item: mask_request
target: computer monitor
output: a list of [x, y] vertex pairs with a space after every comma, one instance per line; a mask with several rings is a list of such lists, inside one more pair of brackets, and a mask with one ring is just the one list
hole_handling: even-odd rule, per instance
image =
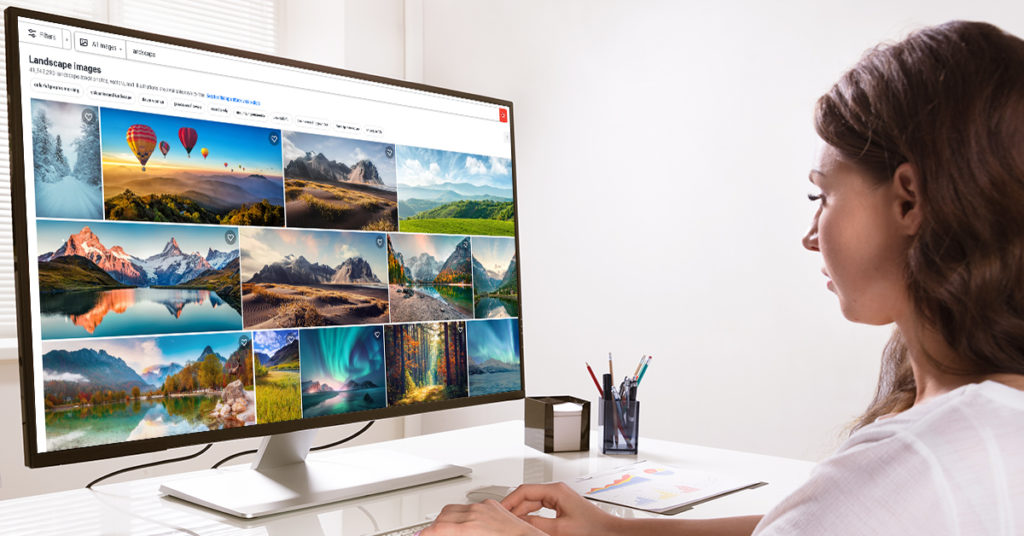
[[[5, 13], [18, 323], [26, 465], [38, 467], [115, 457], [230, 439], [269, 435], [258, 469], [240, 489], [252, 490], [284, 480], [323, 481], [326, 474], [301, 463], [316, 428], [522, 398], [524, 393], [512, 102], [9, 7]], [[296, 497], [267, 507], [228, 512], [255, 515], [306, 505]], [[400, 475], [390, 486], [417, 483], [427, 477]], [[216, 496], [190, 499], [219, 509]], [[312, 502], [345, 497], [330, 489]], [[357, 494], [377, 490], [360, 482]], [[287, 467], [269, 478], [274, 464]]]

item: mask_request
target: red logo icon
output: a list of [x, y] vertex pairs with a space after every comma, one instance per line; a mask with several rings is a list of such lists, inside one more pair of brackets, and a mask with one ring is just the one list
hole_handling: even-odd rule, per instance
[[508, 121], [508, 110], [503, 108], [499, 109], [499, 121], [503, 123], [507, 123]]

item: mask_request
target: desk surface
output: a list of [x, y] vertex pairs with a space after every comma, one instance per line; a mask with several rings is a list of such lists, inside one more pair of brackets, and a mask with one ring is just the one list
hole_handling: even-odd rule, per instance
[[[158, 486], [168, 479], [211, 472], [204, 471], [97, 486], [91, 491], [84, 489], [0, 501], [0, 534], [157, 535], [182, 534], [214, 535], [229, 534], [262, 535], [363, 535], [420, 522], [450, 503], [465, 503], [467, 490], [486, 485], [510, 485], [565, 480], [645, 459], [690, 468], [763, 480], [770, 485], [740, 492], [702, 504], [676, 517], [699, 518], [752, 514], [762, 514], [806, 480], [814, 464], [810, 462], [641, 438], [638, 456], [603, 456], [597, 443], [601, 435], [593, 432], [591, 451], [545, 454], [524, 445], [523, 421], [513, 421], [360, 446], [351, 449], [383, 449], [403, 452], [473, 468], [470, 476], [253, 520], [242, 520], [160, 496]], [[647, 513], [600, 503], [594, 503], [622, 517], [654, 517]], [[326, 459], [345, 455], [347, 448], [313, 453], [309, 456]]]

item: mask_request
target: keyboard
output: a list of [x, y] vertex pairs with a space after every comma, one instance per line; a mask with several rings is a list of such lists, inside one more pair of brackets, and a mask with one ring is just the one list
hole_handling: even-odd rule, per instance
[[418, 535], [420, 531], [426, 528], [432, 524], [432, 521], [424, 521], [416, 524], [387, 531], [375, 533], [373, 536], [414, 536]]

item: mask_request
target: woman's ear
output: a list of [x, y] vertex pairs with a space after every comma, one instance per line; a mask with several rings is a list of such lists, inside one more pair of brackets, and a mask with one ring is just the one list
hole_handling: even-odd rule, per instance
[[920, 227], [922, 217], [920, 176], [916, 168], [910, 162], [906, 162], [897, 167], [893, 176], [893, 188], [897, 203], [897, 220], [904, 234], [911, 236], [916, 235]]

